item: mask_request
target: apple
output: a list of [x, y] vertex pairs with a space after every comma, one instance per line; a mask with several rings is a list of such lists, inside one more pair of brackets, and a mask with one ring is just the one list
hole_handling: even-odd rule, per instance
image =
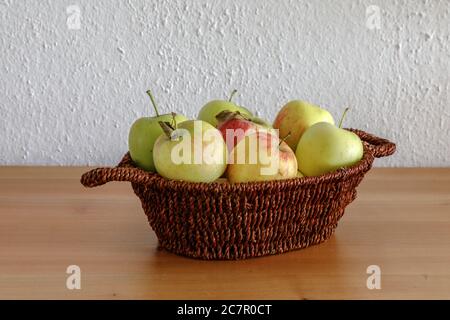
[[273, 129], [272, 123], [271, 125], [268, 121], [267, 121], [259, 117], [255, 116], [251, 116], [249, 120], [267, 129]]
[[257, 132], [246, 135], [233, 149], [230, 155], [226, 175], [229, 181], [233, 183], [256, 181], [265, 181], [295, 178], [298, 172], [297, 161], [294, 153], [287, 144], [276, 136], [268, 132], [258, 131]]
[[218, 130], [208, 123], [200, 120], [188, 120], [174, 127], [168, 123], [160, 122], [161, 125], [164, 130], [164, 134], [160, 135], [155, 143], [153, 157], [156, 170], [160, 175], [168, 179], [195, 182], [211, 182], [221, 177], [225, 171], [227, 166], [227, 152], [226, 145], [219, 130]]
[[277, 115], [273, 125], [274, 129], [279, 129], [279, 133], [280, 137], [284, 137], [290, 134], [290, 136], [286, 139], [286, 143], [290, 146], [292, 150], [296, 150], [297, 145], [301, 137], [307, 128], [318, 122], [327, 122], [334, 125], [334, 119], [328, 111], [319, 107], [304, 101], [297, 100], [293, 100], [284, 105]]
[[155, 168], [153, 160], [153, 149], [155, 141], [163, 132], [161, 127], [159, 121], [169, 122], [174, 121], [180, 123], [187, 120], [185, 116], [178, 114], [168, 114], [160, 115], [156, 103], [149, 89], [147, 92], [151, 100], [156, 116], [152, 117], [143, 117], [136, 120], [132, 125], [129, 132], [128, 143], [130, 155], [134, 163], [139, 167], [147, 171], [155, 171]]
[[296, 150], [296, 154], [299, 170], [306, 176], [315, 176], [335, 171], [339, 169], [351, 166], [359, 162], [363, 156], [363, 144], [359, 136], [352, 132], [341, 128], [343, 119], [348, 109], [346, 109], [340, 121], [339, 128], [327, 122], [320, 122], [315, 124], [305, 131], [299, 142]]
[[[243, 106], [238, 106], [239, 108], [238, 112], [239, 111], [244, 114], [251, 115], [252, 115], [252, 112], [247, 108]], [[233, 90], [233, 91], [230, 96], [232, 97], [237, 91], [238, 90]]]
[[242, 115], [239, 111], [233, 112], [225, 110], [219, 113], [216, 117], [218, 121], [217, 129], [221, 132], [223, 138], [226, 142], [229, 153], [245, 135], [259, 131], [266, 131], [271, 129], [271, 126], [263, 120], [259, 118]]
[[233, 97], [237, 90], [233, 90], [228, 101], [222, 100], [214, 100], [209, 102], [203, 106], [199, 113], [198, 118], [200, 120], [205, 121], [209, 123], [215, 127], [217, 127], [218, 123], [216, 116], [221, 112], [225, 110], [234, 112], [238, 111], [242, 114], [248, 116], [252, 116], [251, 112], [247, 109], [243, 107], [237, 105], [231, 101]]

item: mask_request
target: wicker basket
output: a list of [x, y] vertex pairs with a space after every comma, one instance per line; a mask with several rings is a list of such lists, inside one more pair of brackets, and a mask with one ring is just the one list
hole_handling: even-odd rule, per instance
[[167, 180], [155, 173], [146, 172], [134, 166], [128, 153], [115, 168], [100, 168], [89, 171], [82, 176], [81, 183], [87, 187], [93, 187], [112, 181], [131, 181], [135, 194], [139, 197], [148, 220], [159, 240], [160, 247], [177, 254], [194, 258], [209, 259], [242, 259], [286, 252], [320, 243], [330, 238], [344, 212], [345, 207], [356, 198], [356, 189], [367, 171], [371, 168], [374, 158], [387, 156], [395, 153], [395, 144], [359, 130], [349, 129], [359, 135], [364, 142], [364, 155], [362, 160], [354, 166], [331, 173], [315, 177], [298, 178], [287, 180], [235, 184], [215, 182], [211, 183], [195, 183]]

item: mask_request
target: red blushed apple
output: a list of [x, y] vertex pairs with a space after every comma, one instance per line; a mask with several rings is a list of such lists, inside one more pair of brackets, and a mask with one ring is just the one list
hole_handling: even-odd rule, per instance
[[241, 141], [243, 137], [249, 134], [261, 131], [266, 131], [271, 129], [271, 128], [253, 121], [250, 119], [239, 113], [233, 112], [229, 112], [225, 111], [217, 116], [219, 123], [217, 128], [221, 133], [227, 145], [228, 151], [231, 152], [234, 147]]
[[295, 152], [299, 141], [304, 132], [312, 125], [318, 122], [327, 122], [334, 124], [333, 118], [329, 112], [319, 107], [304, 101], [294, 100], [287, 103], [279, 112], [273, 124], [273, 128], [278, 129], [280, 137], [286, 137], [285, 141], [291, 148]]
[[233, 183], [256, 181], [262, 181], [286, 179], [297, 177], [298, 166], [295, 154], [285, 142], [280, 140], [277, 136], [268, 132], [261, 131], [245, 135], [233, 149], [230, 155], [226, 174], [229, 181]]
[[247, 120], [234, 118], [222, 123], [218, 126], [218, 130], [220, 131], [227, 146], [229, 152], [231, 152], [234, 147], [241, 141], [244, 136], [250, 133], [256, 132], [258, 130], [258, 126], [250, 121]]

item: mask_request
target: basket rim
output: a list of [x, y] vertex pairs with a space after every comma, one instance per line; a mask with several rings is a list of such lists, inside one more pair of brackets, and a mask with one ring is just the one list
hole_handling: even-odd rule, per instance
[[273, 191], [282, 190], [300, 187], [307, 188], [331, 182], [340, 182], [348, 180], [365, 173], [370, 169], [375, 158], [385, 157], [395, 153], [396, 147], [395, 143], [388, 140], [357, 129], [345, 128], [359, 136], [363, 143], [363, 158], [357, 163], [350, 167], [339, 169], [333, 172], [313, 177], [299, 177], [283, 180], [260, 181], [236, 183], [232, 184], [228, 182], [219, 181], [211, 182], [192, 182], [166, 179], [156, 173], [146, 171], [137, 167], [133, 162], [128, 151], [123, 157], [119, 164], [114, 167], [106, 167], [93, 169], [83, 174], [80, 181], [85, 187], [95, 187], [113, 181], [127, 181], [132, 183], [133, 188], [142, 185], [147, 186], [151, 185], [161, 189], [170, 189], [175, 192], [179, 190], [184, 191], [212, 191], [223, 192], [246, 191]]
[[170, 180], [163, 177], [155, 172], [148, 172], [136, 166], [133, 162], [128, 151], [124, 156], [122, 160], [117, 167], [120, 168], [133, 168], [139, 172], [139, 175], [145, 175], [149, 182], [145, 183], [132, 183], [138, 185], [155, 184], [162, 188], [177, 190], [205, 191], [207, 190], [223, 192], [231, 191], [257, 190], [262, 191], [268, 189], [276, 189], [302, 186], [303, 187], [313, 186], [324, 183], [343, 181], [366, 172], [370, 169], [375, 157], [366, 143], [364, 143], [364, 148], [363, 157], [358, 163], [346, 168], [339, 169], [333, 172], [323, 174], [318, 176], [304, 177], [298, 177], [281, 180], [259, 181], [235, 183], [212, 181], [214, 182], [192, 182], [180, 180]]

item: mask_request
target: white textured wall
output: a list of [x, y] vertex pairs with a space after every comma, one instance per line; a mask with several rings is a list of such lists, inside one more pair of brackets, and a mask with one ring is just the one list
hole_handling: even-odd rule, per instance
[[[189, 1], [33, 0], [1, 0], [0, 5], [0, 71], [0, 164], [79, 164], [102, 165], [116, 163], [127, 149], [128, 129], [134, 119], [152, 112], [145, 90], [151, 86], [162, 111], [174, 110], [193, 117], [208, 99], [225, 97], [233, 87], [240, 90], [235, 101], [256, 111], [272, 121], [278, 109], [290, 98], [305, 99], [328, 108], [337, 119], [345, 106], [353, 107], [345, 124], [390, 138], [399, 144], [396, 156], [377, 161], [378, 166], [450, 166], [450, 107], [449, 102], [450, 0], [408, 1], [377, 0], [369, 1], [307, 1], [291, 0]], [[381, 28], [372, 30], [366, 26], [366, 7], [373, 4], [381, 9]], [[81, 8], [81, 30], [68, 29], [66, 7], [74, 4]]]

